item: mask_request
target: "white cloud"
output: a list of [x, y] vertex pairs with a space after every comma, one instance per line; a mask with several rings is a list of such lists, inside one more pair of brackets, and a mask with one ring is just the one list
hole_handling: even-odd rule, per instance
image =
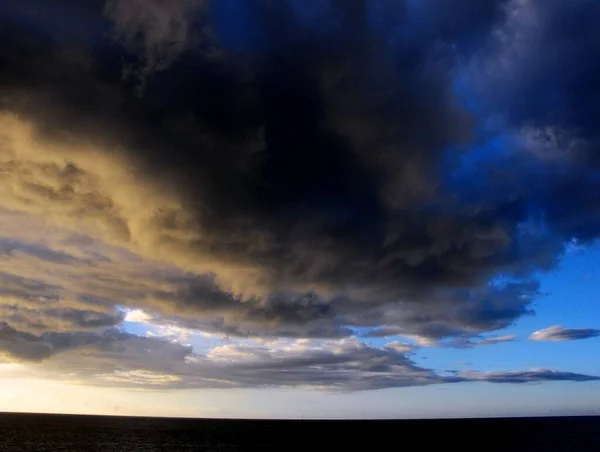
[[152, 317], [141, 309], [134, 309], [128, 311], [124, 319], [125, 322], [142, 323], [149, 323], [152, 319]]

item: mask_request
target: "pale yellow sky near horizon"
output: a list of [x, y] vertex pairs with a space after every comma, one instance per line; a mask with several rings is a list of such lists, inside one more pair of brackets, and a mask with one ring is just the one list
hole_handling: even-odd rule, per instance
[[[561, 391], [562, 382], [547, 383], [543, 385], [502, 385], [495, 391], [489, 391], [489, 385], [483, 382], [460, 385], [438, 385], [336, 394], [297, 389], [194, 389], [156, 390], [93, 386], [29, 377], [22, 373], [27, 366], [15, 365], [0, 365], [0, 412], [12, 412], [177, 417], [206, 418], [352, 418], [412, 418], [535, 415], [573, 415], [568, 409], [578, 410], [579, 414], [600, 415], [600, 383], [577, 384], [578, 390]], [[549, 391], [555, 394], [551, 401], [547, 396]], [[557, 392], [565, 397], [556, 397]]]
[[138, 416], [191, 417], [210, 417], [218, 415], [218, 410], [213, 406], [204, 406], [201, 401], [202, 397], [193, 397], [198, 401], [197, 405], [189, 405], [189, 394], [182, 390], [175, 398], [172, 393], [155, 391], [148, 395], [148, 391], [127, 389], [94, 387], [70, 384], [33, 378], [0, 378], [0, 411], [9, 412], [77, 414], [123, 415]]

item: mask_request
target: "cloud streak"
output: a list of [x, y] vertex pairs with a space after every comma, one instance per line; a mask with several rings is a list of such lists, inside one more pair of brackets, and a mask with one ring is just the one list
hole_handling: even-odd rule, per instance
[[564, 328], [559, 325], [555, 325], [553, 326], [536, 331], [529, 336], [529, 339], [533, 341], [545, 341], [558, 342], [593, 338], [600, 336], [600, 329], [586, 328]]
[[476, 340], [461, 338], [457, 338], [450, 341], [444, 343], [445, 346], [456, 348], [471, 348], [510, 342], [514, 342], [518, 336], [515, 335], [503, 335], [505, 336], [500, 336], [484, 338], [480, 340]]
[[550, 381], [577, 381], [581, 382], [588, 381], [599, 381], [600, 377], [561, 371], [541, 369], [536, 370], [524, 371], [492, 372], [476, 372], [462, 371], [458, 374], [469, 381], [482, 381], [494, 383], [512, 383], [517, 384], [532, 383]]

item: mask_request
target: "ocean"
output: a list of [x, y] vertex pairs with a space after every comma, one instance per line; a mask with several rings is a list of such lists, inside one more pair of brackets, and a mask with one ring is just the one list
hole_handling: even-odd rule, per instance
[[0, 452], [96, 452], [247, 451], [315, 451], [319, 450], [338, 451], [428, 450], [493, 451], [567, 451], [571, 452], [600, 451], [600, 417], [523, 418], [444, 420], [352, 421], [275, 421], [155, 418], [65, 415], [20, 414], [0, 414]]

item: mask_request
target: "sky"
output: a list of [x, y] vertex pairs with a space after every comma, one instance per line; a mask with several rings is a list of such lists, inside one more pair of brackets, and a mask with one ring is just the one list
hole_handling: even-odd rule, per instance
[[0, 411], [203, 417], [270, 418], [402, 418], [579, 415], [600, 415], [600, 129], [600, 2], [593, 0], [108, 0], [24, 0], [0, 4], [0, 274]]

